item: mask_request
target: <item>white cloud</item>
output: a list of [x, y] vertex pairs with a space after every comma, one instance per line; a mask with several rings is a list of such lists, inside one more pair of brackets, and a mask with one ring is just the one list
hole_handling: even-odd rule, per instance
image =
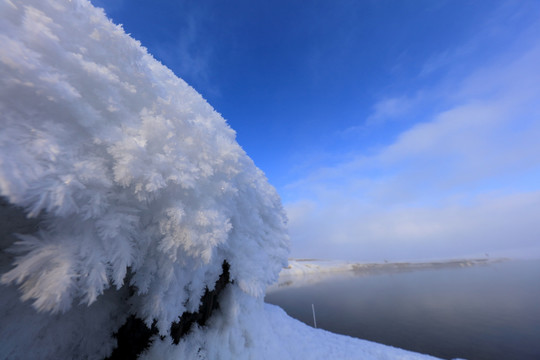
[[[394, 142], [372, 155], [357, 154], [354, 159], [320, 169], [290, 186], [287, 191], [298, 193], [298, 201], [287, 204], [293, 247], [293, 256], [310, 256], [374, 260], [457, 256], [509, 251], [513, 248], [532, 248], [540, 241], [540, 227], [533, 216], [540, 211], [540, 107], [540, 44], [535, 40], [532, 45], [510, 57], [506, 54], [474, 71], [462, 79], [454, 79], [451, 86], [447, 82], [434, 89], [434, 93], [447, 95], [439, 100], [432, 96], [428, 99], [431, 103], [454, 104], [423, 123], [419, 123], [400, 134]], [[426, 102], [407, 102], [405, 96], [377, 104], [373, 117], [399, 114], [401, 106], [414, 106], [417, 113]], [[540, 246], [536, 246], [536, 254], [540, 256]]]
[[466, 205], [459, 202], [454, 204], [449, 201], [445, 206], [397, 207], [386, 207], [375, 204], [368, 205], [359, 203], [342, 206], [336, 203], [322, 207], [307, 203], [291, 204], [287, 206], [291, 224], [290, 230], [293, 240], [293, 256], [300, 256], [375, 261], [386, 259], [399, 260], [471, 256], [482, 256], [486, 253], [503, 255], [518, 249], [534, 250], [538, 256], [540, 248], [538, 241], [540, 230], [536, 215], [540, 206], [540, 191], [504, 196], [479, 196]]
[[411, 99], [403, 96], [401, 97], [396, 97], [386, 98], [381, 100], [374, 105], [374, 110], [372, 114], [367, 118], [366, 125], [368, 126], [382, 123], [390, 119], [398, 117], [404, 114], [413, 106], [417, 99]]

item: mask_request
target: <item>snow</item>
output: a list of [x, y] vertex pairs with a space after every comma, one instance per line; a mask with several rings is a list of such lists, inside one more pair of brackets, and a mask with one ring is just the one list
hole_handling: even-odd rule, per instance
[[282, 269], [280, 273], [280, 277], [287, 277], [308, 275], [315, 274], [323, 274], [339, 272], [348, 272], [352, 271], [361, 272], [400, 271], [446, 267], [467, 267], [480, 265], [484, 265], [510, 260], [507, 258], [466, 258], [462, 259], [450, 259], [426, 261], [396, 262], [372, 263], [353, 262], [337, 260], [309, 259], [289, 259], [288, 266]]
[[176, 359], [275, 359], [283, 360], [292, 359], [335, 359], [346, 360], [350, 359], [375, 360], [426, 360], [437, 359], [433, 357], [346, 336], [334, 334], [321, 329], [312, 328], [290, 317], [279, 307], [263, 303], [252, 297], [247, 296], [231, 286], [225, 296], [221, 313], [215, 317], [207, 329], [197, 329], [181, 342], [179, 347], [172, 347], [165, 341], [159, 341], [141, 359], [154, 360], [167, 358]]
[[359, 264], [357, 263], [333, 260], [319, 260], [315, 259], [303, 260], [290, 259], [287, 267], [281, 270], [281, 276], [297, 276], [301, 275], [340, 272], [352, 271], [356, 269]]
[[507, 258], [465, 258], [463, 259], [440, 259], [428, 261], [395, 262], [367, 263], [336, 260], [310, 259], [289, 259], [288, 266], [281, 270], [278, 281], [267, 288], [267, 293], [285, 287], [301, 287], [306, 285], [310, 285], [333, 278], [337, 276], [341, 278], [348, 277], [355, 277], [360, 275], [367, 276], [382, 273], [390, 273], [428, 269], [462, 267], [481, 266], [510, 260]]
[[[225, 121], [199, 94], [146, 52], [144, 48], [86, 0], [0, 0], [0, 222], [0, 275], [0, 357], [6, 359], [40, 359], [61, 358], [100, 359], [109, 355], [116, 344], [113, 334], [131, 313], [157, 326], [160, 333], [142, 358], [153, 359], [197, 358], [202, 359], [295, 359], [300, 358], [425, 359], [429, 357], [312, 329], [292, 319], [281, 310], [262, 302], [267, 286], [276, 281], [281, 268], [287, 265], [288, 241], [286, 218], [278, 194], [235, 140], [235, 134]], [[195, 329], [174, 346], [167, 331], [182, 313], [196, 311], [205, 288], [212, 289], [221, 272], [224, 259], [230, 264], [230, 283], [207, 327]]]

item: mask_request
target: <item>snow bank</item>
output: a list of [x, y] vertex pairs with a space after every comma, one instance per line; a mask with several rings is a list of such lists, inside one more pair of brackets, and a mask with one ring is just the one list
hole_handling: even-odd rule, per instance
[[271, 285], [266, 292], [271, 292], [283, 287], [300, 286], [310, 285], [338, 276], [341, 278], [347, 277], [366, 276], [375, 274], [414, 271], [431, 269], [461, 267], [482, 266], [510, 260], [507, 258], [470, 258], [466, 259], [450, 259], [429, 261], [403, 262], [364, 263], [331, 260], [309, 259], [289, 259], [288, 266], [282, 269], [279, 275], [278, 282]]
[[357, 276], [359, 267], [363, 265], [358, 263], [333, 260], [305, 259], [289, 259], [288, 266], [282, 269], [279, 275], [278, 281], [271, 285], [267, 289], [267, 293], [269, 293], [285, 287], [300, 287], [308, 285], [313, 285], [320, 282], [339, 276], [340, 278]]
[[356, 263], [340, 261], [322, 260], [317, 260], [313, 259], [307, 260], [300, 260], [290, 259], [288, 265], [288, 266], [281, 271], [280, 276], [295, 276], [311, 274], [342, 272], [356, 270], [359, 265]]
[[214, 317], [208, 327], [204, 329], [198, 328], [182, 341], [179, 347], [172, 347], [165, 341], [159, 341], [141, 358], [146, 360], [173, 359], [220, 359], [241, 360], [245, 359], [270, 360], [294, 360], [301, 359], [326, 360], [330, 359], [349, 360], [433, 360], [437, 358], [346, 336], [334, 334], [321, 329], [312, 328], [290, 317], [279, 307], [263, 303], [252, 297], [247, 296], [234, 287], [230, 287], [225, 295], [221, 312], [218, 316]]
[[330, 260], [306, 259], [290, 259], [287, 267], [283, 268], [280, 273], [280, 277], [302, 276], [303, 275], [332, 273], [353, 271], [361, 273], [386, 272], [439, 268], [481, 266], [510, 260], [507, 258], [467, 258], [465, 259], [452, 259], [429, 261], [401, 262], [364, 263]]
[[[141, 46], [86, 0], [0, 0], [0, 275], [0, 357], [6, 359], [100, 359], [110, 355], [116, 343], [113, 335], [131, 314], [160, 330], [143, 359], [195, 358], [204, 359], [295, 359], [302, 358], [423, 359], [427, 357], [312, 329], [286, 316], [280, 309], [262, 303], [266, 286], [277, 280], [279, 271], [287, 264], [288, 239], [285, 226], [286, 220], [278, 195], [236, 142], [235, 135], [223, 119], [189, 86], [154, 59]], [[220, 308], [205, 327], [195, 327], [174, 346], [168, 329], [183, 313], [197, 311], [204, 290], [212, 289], [221, 272], [223, 261], [228, 261], [231, 281], [220, 301]]]

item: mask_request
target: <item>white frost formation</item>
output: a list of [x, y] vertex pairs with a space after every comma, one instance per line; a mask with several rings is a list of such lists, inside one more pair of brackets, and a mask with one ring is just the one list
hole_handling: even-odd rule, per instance
[[[112, 301], [123, 292], [106, 290], [123, 287], [129, 271], [129, 283], [138, 290], [128, 310], [151, 324], [155, 319], [162, 335], [183, 311], [196, 311], [205, 288], [213, 288], [225, 259], [230, 265], [231, 280], [245, 292], [256, 297], [263, 296], [266, 285], [276, 280], [280, 270], [286, 263], [288, 240], [285, 229], [285, 217], [278, 195], [235, 140], [235, 133], [198, 93], [148, 54], [143, 47], [106, 18], [103, 12], [84, 0], [30, 0], [20, 1], [0, 0], [0, 195], [9, 203], [23, 208], [28, 217], [39, 219], [38, 230], [20, 235], [10, 250], [17, 257], [2, 255], [11, 263], [3, 264], [1, 282], [18, 286], [21, 301], [28, 300], [37, 311], [54, 314], [68, 313], [75, 305], [87, 312], [88, 305]], [[12, 300], [8, 306], [3, 302], [2, 319], [19, 311]]]
[[[86, 0], [0, 0], [0, 359], [101, 359], [109, 355], [117, 342], [112, 336], [132, 313], [150, 325], [155, 322], [162, 336], [155, 336], [152, 345], [141, 357], [145, 359], [197, 358], [202, 359], [428, 359], [432, 358], [311, 328], [289, 318], [279, 308], [262, 303], [266, 286], [276, 280], [280, 269], [287, 264], [288, 242], [285, 225], [286, 219], [278, 195], [236, 142], [235, 135], [222, 118], [188, 85], [154, 59], [141, 46]], [[196, 326], [175, 346], [167, 334], [171, 323], [186, 311], [196, 311], [205, 288], [212, 289], [221, 272], [224, 259], [229, 263], [232, 283], [226, 287], [216, 310], [205, 327]]]

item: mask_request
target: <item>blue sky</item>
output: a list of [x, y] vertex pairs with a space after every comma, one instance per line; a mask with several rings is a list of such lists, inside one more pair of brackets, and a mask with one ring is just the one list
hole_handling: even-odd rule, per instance
[[340, 1], [158, 1], [93, 0], [152, 54], [202, 94], [237, 132], [237, 140], [280, 193], [290, 220], [292, 256], [368, 261], [424, 259], [493, 255], [540, 255], [540, 15], [540, 1], [382, 0]]

